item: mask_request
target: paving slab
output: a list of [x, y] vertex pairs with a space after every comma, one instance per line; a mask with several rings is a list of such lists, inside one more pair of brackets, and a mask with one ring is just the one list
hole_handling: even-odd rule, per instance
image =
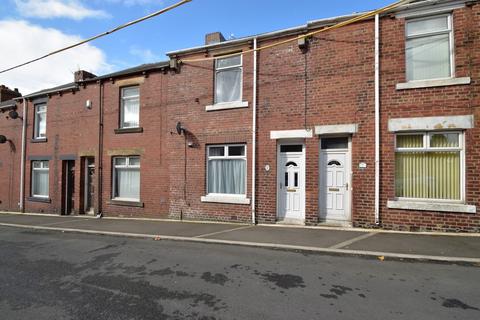
[[362, 250], [369, 251], [389, 252], [406, 254], [446, 256], [472, 258], [480, 258], [480, 237], [465, 237], [455, 236], [402, 234], [388, 233], [380, 233], [373, 237], [358, 241], [348, 246], [343, 247], [342, 249]]
[[333, 230], [325, 230], [298, 228], [290, 228], [280, 227], [281, 228], [256, 226], [251, 228], [238, 230], [210, 236], [204, 238], [213, 239], [235, 241], [242, 241], [279, 244], [302, 246], [327, 248], [339, 243], [352, 239], [366, 233], [362, 232]]
[[84, 229], [100, 231], [117, 232], [140, 234], [159, 235], [186, 237], [192, 237], [243, 227], [243, 225], [221, 224], [214, 223], [210, 224], [181, 222], [135, 220], [105, 219], [87, 219], [79, 221], [73, 218], [71, 222], [64, 223], [60, 224], [62, 228]]
[[477, 264], [480, 259], [480, 237], [440, 235], [409, 234], [385, 232], [331, 229], [322, 229], [295, 227], [255, 226], [240, 224], [214, 223], [201, 223], [172, 221], [122, 219], [95, 219], [84, 217], [0, 214], [0, 223], [23, 226], [53, 228], [69, 230], [73, 229], [88, 232], [114, 232], [120, 234], [139, 234], [189, 238], [194, 241], [228, 241], [240, 243], [249, 243], [262, 246], [308, 247], [320, 250], [334, 250], [356, 252], [377, 255], [380, 251], [386, 255], [406, 255], [415, 257], [436, 256], [439, 260], [454, 259], [475, 260]]
[[46, 216], [18, 215], [0, 214], [0, 223], [7, 223], [27, 225], [40, 225], [59, 224], [63, 224], [64, 222], [88, 220], [93, 220], [90, 218], [76, 218], [65, 216]]

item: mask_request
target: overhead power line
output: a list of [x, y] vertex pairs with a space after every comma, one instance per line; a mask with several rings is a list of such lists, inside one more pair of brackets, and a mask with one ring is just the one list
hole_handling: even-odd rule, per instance
[[[375, 16], [375, 15], [383, 13], [396, 8], [400, 6], [408, 4], [417, 0], [402, 0], [391, 4], [385, 7], [368, 12], [347, 20], [325, 28], [291, 38], [253, 49], [246, 50], [241, 52], [241, 55], [256, 51], [259, 51], [274, 47], [301, 39], [302, 39], [321, 33], [346, 26]], [[218, 57], [204, 57], [206, 58], [186, 59], [180, 59], [179, 63], [180, 62], [185, 63], [189, 63], [207, 61], [213, 60]], [[223, 57], [229, 57], [238, 55], [240, 53], [233, 53], [231, 54], [221, 56]]]
[[59, 49], [37, 58], [28, 61], [11, 67], [0, 71], [0, 74], [13, 70], [32, 63], [46, 58], [59, 53], [79, 46], [97, 39], [113, 33], [125, 28], [149, 19], [155, 17], [173, 9], [187, 3], [193, 0], [183, 0], [170, 6], [150, 14], [138, 19], [129, 22], [116, 27], [110, 30], [81, 41], [72, 45]]

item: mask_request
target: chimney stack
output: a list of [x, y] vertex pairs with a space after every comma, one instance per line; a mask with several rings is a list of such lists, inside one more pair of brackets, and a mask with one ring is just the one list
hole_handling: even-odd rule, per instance
[[0, 85], [0, 102], [2, 102], [13, 99], [14, 98], [21, 97], [21, 93], [19, 92], [17, 88], [16, 88], [13, 90], [9, 89], [8, 87], [4, 85]]
[[221, 32], [215, 32], [207, 34], [206, 33], [205, 40], [205, 45], [220, 43], [225, 41], [225, 39]]
[[88, 79], [94, 78], [97, 76], [93, 74], [84, 70], [79, 70], [74, 73], [74, 82], [76, 83], [84, 81]]

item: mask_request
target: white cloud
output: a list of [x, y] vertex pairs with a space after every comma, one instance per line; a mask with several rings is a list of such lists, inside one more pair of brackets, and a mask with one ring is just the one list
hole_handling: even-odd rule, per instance
[[[106, 63], [106, 57], [102, 50], [90, 44], [80, 46], [17, 69], [0, 74], [0, 84], [4, 84], [12, 88], [17, 87], [24, 95], [36, 91], [68, 83], [73, 82], [73, 72], [80, 69], [86, 70], [98, 75], [112, 71], [112, 67]], [[16, 65], [82, 40], [79, 36], [65, 34], [58, 30], [31, 24], [26, 21], [0, 20], [0, 38], [3, 44], [0, 53], [0, 70]]]
[[108, 17], [109, 15], [103, 11], [90, 9], [86, 7], [78, 0], [14, 0], [17, 8], [21, 15], [28, 17], [43, 18], [47, 19], [54, 18], [68, 18], [76, 20], [81, 20], [85, 18], [97, 18]]
[[132, 46], [129, 51], [130, 54], [137, 57], [141, 60], [142, 63], [148, 63], [155, 62], [160, 60], [160, 56], [159, 56], [155, 54], [149, 49], [145, 49], [134, 46]]

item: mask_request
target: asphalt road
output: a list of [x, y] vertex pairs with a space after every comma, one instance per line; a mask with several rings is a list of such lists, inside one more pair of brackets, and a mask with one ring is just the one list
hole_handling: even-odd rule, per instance
[[385, 261], [353, 257], [342, 257], [232, 246], [216, 245], [36, 231], [0, 227], [0, 319], [89, 319], [348, 319], [480, 319], [480, 268], [439, 264]]

